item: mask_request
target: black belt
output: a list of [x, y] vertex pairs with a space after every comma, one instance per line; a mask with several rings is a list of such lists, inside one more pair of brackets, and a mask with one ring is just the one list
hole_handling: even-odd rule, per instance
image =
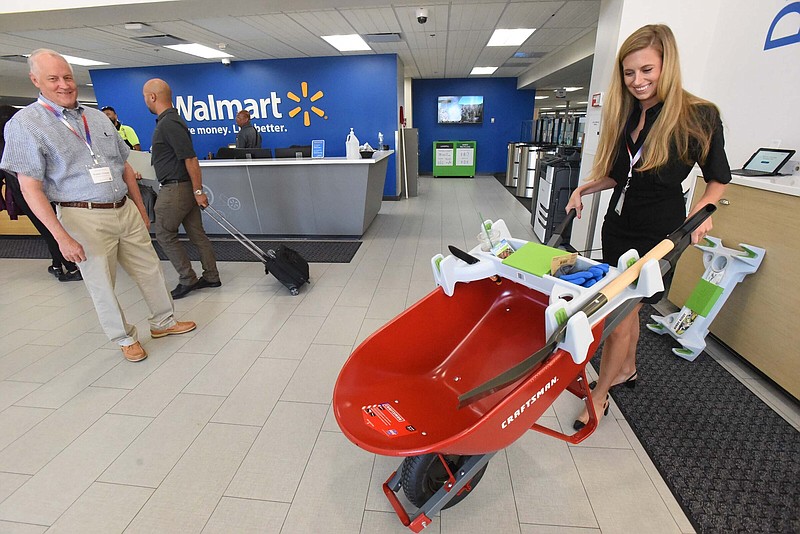
[[165, 185], [179, 183], [187, 183], [190, 181], [188, 180], [183, 180], [172, 179], [168, 180], [165, 180], [159, 183], [162, 185]]
[[119, 208], [125, 204], [127, 197], [122, 197], [121, 200], [109, 203], [91, 202], [84, 202], [80, 201], [76, 202], [57, 202], [58, 205], [62, 207], [96, 209], [106, 209]]

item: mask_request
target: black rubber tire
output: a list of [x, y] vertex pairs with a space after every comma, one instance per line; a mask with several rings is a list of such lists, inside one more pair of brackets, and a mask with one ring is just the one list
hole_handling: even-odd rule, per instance
[[[405, 495], [410, 502], [419, 508], [423, 506], [444, 484], [449, 477], [437, 454], [428, 454], [417, 456], [408, 457], [403, 461], [401, 483]], [[488, 466], [487, 462], [468, 483], [470, 489], [462, 488], [461, 492], [450, 500], [443, 508], [449, 508], [460, 502], [478, 485]], [[455, 475], [471, 456], [445, 455], [448, 466]]]

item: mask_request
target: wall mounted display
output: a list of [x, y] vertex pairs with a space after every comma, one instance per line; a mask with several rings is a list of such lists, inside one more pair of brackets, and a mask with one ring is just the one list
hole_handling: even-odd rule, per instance
[[483, 96], [439, 96], [437, 103], [437, 122], [440, 124], [481, 124], [483, 121]]

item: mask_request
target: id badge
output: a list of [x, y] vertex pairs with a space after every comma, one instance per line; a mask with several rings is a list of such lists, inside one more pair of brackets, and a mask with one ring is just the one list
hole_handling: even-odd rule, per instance
[[113, 179], [110, 168], [106, 166], [93, 166], [89, 168], [89, 172], [93, 182], [96, 184], [111, 182]]
[[113, 179], [110, 168], [101, 156], [93, 153], [92, 155], [93, 159], [93, 164], [87, 166], [90, 175], [93, 183], [97, 184], [111, 182]]
[[619, 216], [621, 216], [623, 206], [625, 197], [626, 188], [625, 187], [622, 191], [617, 203], [614, 209], [615, 213]]

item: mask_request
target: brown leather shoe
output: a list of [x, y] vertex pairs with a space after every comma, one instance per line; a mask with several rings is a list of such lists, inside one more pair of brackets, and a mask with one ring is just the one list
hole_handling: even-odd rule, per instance
[[127, 346], [120, 346], [121, 349], [126, 359], [131, 362], [137, 362], [143, 360], [147, 358], [147, 354], [140, 342], [136, 341], [134, 344]]
[[158, 338], [170, 335], [177, 335], [189, 332], [196, 328], [196, 323], [189, 321], [178, 321], [170, 328], [163, 330], [150, 330], [151, 336], [153, 338]]

